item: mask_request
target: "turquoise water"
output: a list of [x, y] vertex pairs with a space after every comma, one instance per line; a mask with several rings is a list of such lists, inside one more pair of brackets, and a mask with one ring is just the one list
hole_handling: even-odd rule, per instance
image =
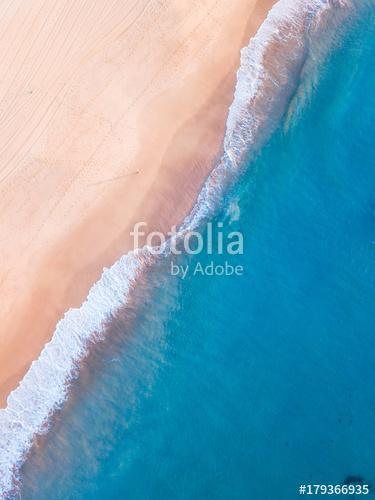
[[372, 431], [375, 417], [374, 371], [375, 361], [374, 315], [375, 255], [375, 147], [373, 137], [373, 118], [375, 111], [375, 8], [352, 29], [321, 70], [319, 82], [310, 92], [310, 100], [299, 106], [293, 119], [283, 123], [229, 195], [215, 221], [224, 221], [225, 231], [241, 230], [245, 238], [244, 256], [213, 256], [180, 257], [178, 264], [189, 264], [230, 261], [245, 266], [244, 277], [205, 277], [188, 274], [185, 280], [168, 275], [170, 261], [163, 261], [137, 289], [134, 303], [113, 323], [107, 342], [97, 345], [73, 388], [69, 401], [53, 421], [51, 433], [42, 438], [22, 470], [23, 498], [47, 499], [90, 498], [163, 499], [233, 499], [288, 500], [297, 497], [299, 483], [340, 483], [353, 474], [375, 486], [375, 436]]

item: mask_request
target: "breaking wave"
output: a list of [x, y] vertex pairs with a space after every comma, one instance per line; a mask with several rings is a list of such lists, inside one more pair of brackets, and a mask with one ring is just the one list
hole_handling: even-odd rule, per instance
[[[333, 32], [338, 25], [355, 7], [354, 1], [340, 0], [280, 0], [271, 10], [257, 34], [241, 52], [241, 59], [234, 99], [229, 111], [223, 148], [223, 155], [208, 178], [193, 209], [180, 228], [179, 236], [197, 226], [217, 208], [226, 190], [240, 172], [245, 159], [256, 152], [280, 121], [297, 87], [307, 60], [313, 58], [320, 53], [328, 32]], [[50, 416], [64, 403], [69, 386], [79, 369], [79, 363], [87, 355], [90, 342], [100, 339], [114, 314], [126, 304], [139, 275], [156, 260], [148, 247], [124, 255], [110, 268], [104, 270], [100, 279], [91, 289], [86, 300], [80, 308], [68, 310], [58, 324], [51, 340], [44, 348], [39, 358], [33, 362], [29, 370], [17, 388], [9, 395], [6, 408], [0, 411], [0, 495], [10, 499], [17, 493], [16, 488], [19, 469], [32, 445], [35, 435], [47, 432]], [[171, 242], [165, 243], [164, 252], [168, 253]]]

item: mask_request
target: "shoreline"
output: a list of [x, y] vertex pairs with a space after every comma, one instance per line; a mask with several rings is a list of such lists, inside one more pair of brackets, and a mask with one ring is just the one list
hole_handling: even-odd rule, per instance
[[[44, 320], [53, 318], [59, 304], [54, 304], [56, 285], [73, 304], [55, 327], [52, 338], [46, 338], [42, 353], [32, 364], [16, 389], [9, 394], [7, 408], [0, 411], [0, 424], [4, 434], [0, 473], [0, 491], [10, 491], [16, 474], [37, 433], [46, 432], [50, 416], [66, 399], [69, 384], [87, 350], [88, 343], [102, 333], [109, 318], [131, 299], [133, 286], [149, 260], [147, 249], [124, 253], [128, 236], [122, 216], [125, 207], [130, 207], [126, 227], [130, 228], [145, 215], [151, 215], [152, 229], [162, 230], [165, 224], [169, 229], [171, 199], [183, 213], [176, 223], [183, 221], [183, 228], [195, 227], [217, 204], [228, 182], [233, 181], [250, 152], [255, 153], [275, 128], [297, 91], [307, 55], [315, 57], [317, 49], [322, 61], [322, 46], [327, 50], [335, 29], [352, 11], [350, 5], [315, 1], [313, 6], [306, 0], [279, 0], [250, 41], [241, 51], [241, 60], [232, 79], [237, 78], [229, 92], [217, 95], [218, 107], [214, 113], [211, 98], [220, 87], [229, 71], [226, 65], [215, 84], [208, 88], [208, 81], [201, 79], [203, 73], [190, 73], [190, 99], [180, 102], [187, 118], [176, 124], [176, 95], [170, 88], [168, 94], [169, 103], [173, 103], [170, 119], [176, 125], [175, 129], [160, 127], [161, 112], [168, 113], [166, 106], [152, 108], [155, 120], [149, 110], [147, 126], [142, 123], [142, 132], [153, 131], [146, 139], [151, 150], [149, 157], [141, 140], [144, 136], [137, 137], [136, 157], [154, 175], [134, 175], [138, 169], [125, 172], [127, 178], [114, 190], [107, 187], [119, 176], [97, 179], [80, 186], [69, 182], [71, 208], [78, 210], [78, 203], [90, 200], [81, 199], [88, 187], [99, 186], [101, 203], [91, 208], [91, 225], [86, 218], [81, 226], [69, 227], [71, 239], [62, 244], [64, 232], [59, 225], [59, 248], [51, 247], [44, 264], [49, 264], [49, 274], [37, 277], [42, 288], [32, 298], [43, 305], [55, 305], [45, 312]], [[78, 300], [83, 289], [98, 269], [100, 258], [103, 262], [104, 272], [86, 294], [84, 302]], [[78, 179], [87, 174], [88, 167], [93, 165], [92, 158], [78, 170]], [[73, 272], [74, 280], [63, 271], [67, 263], [71, 272], [77, 268], [78, 274]], [[223, 108], [223, 95], [227, 96], [230, 108]], [[47, 284], [52, 280], [54, 295], [50, 295]], [[208, 77], [212, 72], [212, 67], [202, 66]], [[99, 163], [95, 162], [95, 173], [103, 173]], [[104, 138], [116, 136], [115, 127]], [[116, 254], [108, 265], [109, 251]], [[160, 142], [162, 135], [167, 133], [168, 141]], [[87, 251], [92, 252], [96, 258], [88, 259]], [[41, 226], [39, 233], [52, 227]], [[177, 220], [179, 214], [174, 210], [172, 216]], [[140, 124], [138, 114], [133, 124]], [[151, 109], [149, 101], [143, 111]], [[207, 131], [212, 140], [207, 148], [208, 141]], [[35, 331], [39, 326], [30, 321]], [[121, 257], [116, 261], [117, 248]], [[202, 112], [202, 122], [196, 117]], [[176, 147], [176, 158], [171, 152]], [[208, 110], [202, 106], [210, 103]], [[126, 191], [130, 184], [134, 189]], [[27, 303], [31, 311], [33, 303]], [[63, 213], [68, 219], [69, 211]], [[192, 150], [195, 161], [192, 165]], [[83, 269], [82, 262], [88, 263]]]
[[[89, 108], [80, 108], [83, 98], [75, 93], [68, 95], [56, 112], [57, 118], [67, 127], [75, 125], [73, 136], [78, 142], [85, 126], [93, 136], [72, 150], [72, 145], [61, 142], [61, 130], [48, 129], [43, 143], [34, 145], [33, 165], [27, 164], [23, 187], [30, 199], [34, 194], [25, 183], [28, 175], [39, 181], [39, 169], [49, 167], [49, 160], [62, 170], [60, 179], [50, 179], [46, 173], [46, 185], [41, 184], [35, 195], [42, 195], [41, 204], [49, 204], [48, 184], [64, 183], [67, 154], [78, 163], [78, 170], [68, 173], [75, 178], [49, 209], [52, 215], [49, 219], [42, 213], [30, 227], [31, 248], [19, 255], [7, 248], [3, 249], [3, 258], [10, 257], [7, 271], [2, 274], [1, 288], [6, 297], [3, 313], [5, 320], [0, 330], [0, 406], [5, 407], [7, 395], [16, 387], [52, 336], [58, 321], [68, 309], [81, 305], [93, 283], [98, 280], [104, 267], [109, 266], [130, 249], [130, 231], [136, 221], [149, 221], [149, 228], [165, 231], [175, 224], [179, 224], [190, 211], [205, 180], [221, 151], [228, 109], [232, 101], [239, 59], [239, 50], [254, 35], [274, 1], [254, 2], [250, 6], [239, 0], [235, 3], [207, 1], [208, 13], [193, 29], [206, 32], [212, 13], [223, 16], [213, 24], [225, 23], [226, 27], [201, 60], [192, 69], [186, 61], [186, 83], [172, 74], [171, 81], [176, 85], [158, 93], [153, 90], [135, 115], [135, 126], [141, 132], [134, 145], [130, 171], [118, 164], [103, 174], [107, 164], [102, 160], [93, 165], [84, 158], [92, 151], [94, 139], [102, 137], [107, 127], [107, 147], [117, 148], [103, 159], [108, 160], [116, 154], [127, 124], [121, 124], [122, 114], [114, 126], [92, 114], [95, 129], [91, 132], [87, 116]], [[19, 203], [24, 204], [22, 189], [16, 184], [17, 176], [5, 179], [20, 196]], [[85, 85], [92, 77], [91, 70], [103, 61], [97, 61], [79, 76]], [[25, 210], [37, 210], [33, 201], [20, 215], [24, 222], [29, 218]], [[2, 232], [6, 233], [10, 220], [1, 219]], [[100, 105], [114, 105], [107, 94]], [[79, 225], [72, 225], [81, 216], [85, 220]], [[129, 137], [135, 136], [135, 130], [130, 130]], [[91, 98], [96, 88], [86, 95]], [[77, 112], [71, 116], [70, 107]], [[230, 21], [225, 16], [232, 12]], [[18, 267], [10, 268], [16, 261]], [[8, 209], [8, 216], [15, 215]]]

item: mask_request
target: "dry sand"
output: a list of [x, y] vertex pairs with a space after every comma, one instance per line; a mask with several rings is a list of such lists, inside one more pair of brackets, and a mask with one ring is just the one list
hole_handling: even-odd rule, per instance
[[0, 8], [0, 259], [1, 314], [0, 337], [0, 406], [5, 406], [7, 396], [17, 385], [54, 331], [55, 325], [67, 309], [81, 305], [91, 285], [100, 277], [103, 266], [109, 266], [131, 247], [130, 231], [136, 221], [147, 221], [150, 229], [168, 230], [188, 213], [221, 148], [227, 114], [233, 95], [240, 49], [256, 31], [275, 0], [2, 0]]

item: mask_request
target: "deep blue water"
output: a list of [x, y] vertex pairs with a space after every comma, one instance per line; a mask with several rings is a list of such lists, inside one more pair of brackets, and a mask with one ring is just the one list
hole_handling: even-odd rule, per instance
[[[297, 497], [299, 483], [341, 483], [352, 474], [375, 486], [375, 339], [374, 335], [375, 247], [375, 148], [373, 120], [375, 112], [375, 9], [350, 31], [322, 68], [319, 83], [302, 109], [300, 104], [292, 122], [283, 123], [232, 191], [216, 220], [225, 221], [225, 231], [241, 230], [245, 237], [245, 255], [228, 259], [246, 268], [244, 277], [202, 277], [189, 274], [185, 280], [168, 275], [170, 261], [163, 262], [136, 291], [137, 299], [114, 324], [106, 342], [96, 346], [72, 392], [72, 397], [55, 419], [50, 433], [42, 439], [22, 470], [23, 497], [36, 499], [105, 498], [148, 499], [229, 499], [288, 500]], [[227, 256], [200, 255], [192, 258], [182, 257], [177, 263], [191, 264], [228, 261]], [[241, 211], [238, 220], [227, 214], [237, 205]]]

